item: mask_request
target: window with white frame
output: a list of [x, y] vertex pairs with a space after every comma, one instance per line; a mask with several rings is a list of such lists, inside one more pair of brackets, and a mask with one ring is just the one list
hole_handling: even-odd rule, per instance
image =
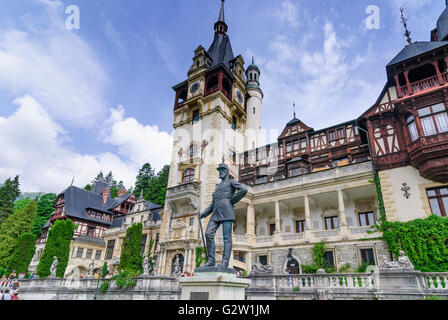
[[414, 117], [411, 115], [406, 119], [408, 130], [410, 135], [411, 143], [419, 138], [419, 136], [417, 128]]
[[448, 117], [446, 108], [443, 102], [438, 104], [419, 109], [418, 112], [425, 137], [439, 133], [448, 132]]

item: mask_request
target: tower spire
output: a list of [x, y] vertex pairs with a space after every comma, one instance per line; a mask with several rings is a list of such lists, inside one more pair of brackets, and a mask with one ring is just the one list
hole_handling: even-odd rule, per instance
[[214, 24], [215, 33], [220, 34], [226, 34], [228, 27], [226, 23], [225, 24], [224, 5], [225, 0], [221, 0], [221, 7], [219, 16], [218, 21]]
[[[221, 8], [218, 21], [225, 22], [224, 8], [224, 4], [225, 0], [221, 0]], [[447, 1], [448, 1], [448, 0], [445, 0]]]
[[[411, 44], [412, 42], [411, 36], [410, 38], [411, 32], [408, 30], [407, 25], [407, 20], [404, 16], [404, 10], [401, 6], [400, 8], [402, 23], [403, 24], [405, 29], [405, 33], [404, 36], [406, 36], [408, 44]], [[448, 0], [446, 0], [447, 5], [448, 4]]]
[[296, 116], [296, 107], [295, 102], [294, 100], [293, 107], [293, 111], [294, 109], [293, 113], [293, 117], [295, 120]]

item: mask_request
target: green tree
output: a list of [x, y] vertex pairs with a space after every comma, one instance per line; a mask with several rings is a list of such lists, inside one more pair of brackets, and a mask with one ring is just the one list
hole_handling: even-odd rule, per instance
[[53, 262], [53, 257], [56, 256], [58, 260], [58, 263], [56, 276], [62, 278], [64, 276], [67, 266], [69, 258], [70, 244], [72, 240], [74, 230], [78, 227], [69, 219], [67, 220], [56, 220], [49, 231], [47, 242], [38, 265], [36, 272], [39, 277], [44, 278], [51, 274], [50, 269]]
[[58, 195], [51, 193], [41, 196], [37, 202], [37, 214], [36, 219], [33, 226], [33, 232], [37, 239], [39, 237], [42, 231], [42, 228], [49, 219], [53, 211], [54, 213], [54, 204]]
[[0, 265], [5, 266], [5, 267], [9, 265], [10, 258], [17, 240], [21, 235], [27, 233], [31, 231], [36, 217], [37, 211], [37, 205], [36, 201], [31, 201], [27, 206], [23, 208], [18, 210], [14, 213], [9, 216], [0, 227]]
[[92, 185], [90, 184], [88, 184], [83, 188], [88, 191], [92, 191]]
[[13, 213], [14, 209], [14, 202], [20, 195], [19, 180], [19, 176], [17, 176], [12, 180], [9, 178], [5, 181], [3, 185], [0, 189], [0, 225], [4, 223], [9, 216]]
[[18, 238], [9, 262], [8, 272], [12, 272], [14, 269], [18, 273], [27, 273], [30, 264], [35, 252], [35, 248], [36, 238], [34, 234], [29, 232], [22, 235]]
[[136, 181], [134, 191], [135, 196], [138, 198], [143, 190], [144, 197], [149, 201], [147, 198], [150, 192], [151, 184], [152, 179], [155, 177], [154, 171], [149, 163], [147, 163], [143, 165], [143, 166], [139, 171], [138, 176], [137, 174]]
[[14, 203], [14, 207], [13, 212], [17, 212], [16, 211], [25, 207], [31, 202], [31, 199], [27, 197], [28, 198], [21, 199], [17, 199]]
[[101, 272], [101, 278], [103, 279], [107, 276], [108, 272], [108, 267], [107, 262], [104, 262]]
[[143, 273], [142, 261], [143, 261], [141, 254], [140, 249], [142, 238], [142, 223], [135, 223], [127, 229], [125, 237], [122, 246], [120, 261], [118, 268], [119, 271], [123, 270], [133, 272], [136, 276]]
[[145, 199], [151, 202], [159, 205], [164, 206], [165, 203], [166, 191], [168, 183], [169, 173], [170, 166], [167, 165], [163, 167], [151, 181], [149, 191], [149, 193], [145, 195]]
[[93, 181], [92, 179], [91, 185], [94, 186], [95, 186], [95, 184], [99, 181], [104, 181], [105, 179], [104, 180], [104, 175], [102, 171], [100, 171], [100, 172], [94, 179]]

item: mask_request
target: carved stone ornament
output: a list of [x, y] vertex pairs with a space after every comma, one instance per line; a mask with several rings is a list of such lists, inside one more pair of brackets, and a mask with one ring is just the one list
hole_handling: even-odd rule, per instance
[[404, 192], [403, 196], [407, 199], [409, 199], [410, 195], [410, 193], [408, 192], [411, 188], [406, 184], [408, 183], [403, 183], [402, 186], [401, 190]]
[[273, 273], [273, 269], [271, 265], [264, 265], [260, 263], [252, 264], [251, 275], [267, 274], [271, 274]]

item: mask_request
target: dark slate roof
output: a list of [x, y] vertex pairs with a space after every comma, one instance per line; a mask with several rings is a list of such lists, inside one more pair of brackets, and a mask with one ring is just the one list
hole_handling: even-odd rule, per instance
[[87, 215], [86, 209], [94, 209], [98, 211], [113, 214], [111, 209], [119, 205], [131, 195], [126, 195], [112, 199], [109, 196], [105, 204], [104, 204], [102, 195], [97, 193], [78, 188], [78, 187], [71, 186], [62, 192], [64, 196], [66, 214], [67, 216], [99, 223], [109, 225], [112, 223], [106, 221], [94, 218]]
[[155, 209], [159, 209], [163, 207], [161, 206], [148, 201], [145, 201], [146, 207], [150, 209], [151, 210]]
[[295, 117], [292, 119], [292, 120], [287, 123], [287, 126], [296, 124], [300, 122], [300, 120]]
[[214, 40], [209, 49], [207, 53], [212, 60], [210, 67], [213, 67], [221, 63], [223, 63], [226, 67], [230, 69], [230, 61], [234, 59], [234, 55], [233, 52], [228, 35], [227, 34], [215, 33]]
[[121, 227], [121, 226], [123, 223], [125, 219], [125, 217], [118, 217], [120, 218], [115, 218], [112, 223], [111, 228], [117, 228]]
[[98, 194], [102, 194], [103, 190], [107, 188], [110, 188], [110, 186], [107, 182], [101, 181], [97, 181], [94, 187], [93, 192]]
[[120, 196], [113, 199], [111, 203], [108, 207], [109, 210], [111, 210], [116, 207], [120, 205], [120, 204], [128, 199], [132, 194], [127, 194]]
[[437, 22], [437, 31], [438, 39], [441, 40], [448, 36], [448, 7], [446, 7], [444, 11], [442, 13]]
[[417, 42], [406, 45], [387, 65], [387, 67], [404, 61], [420, 55], [431, 51], [444, 46], [448, 45], [448, 41], [426, 41], [424, 42]]

